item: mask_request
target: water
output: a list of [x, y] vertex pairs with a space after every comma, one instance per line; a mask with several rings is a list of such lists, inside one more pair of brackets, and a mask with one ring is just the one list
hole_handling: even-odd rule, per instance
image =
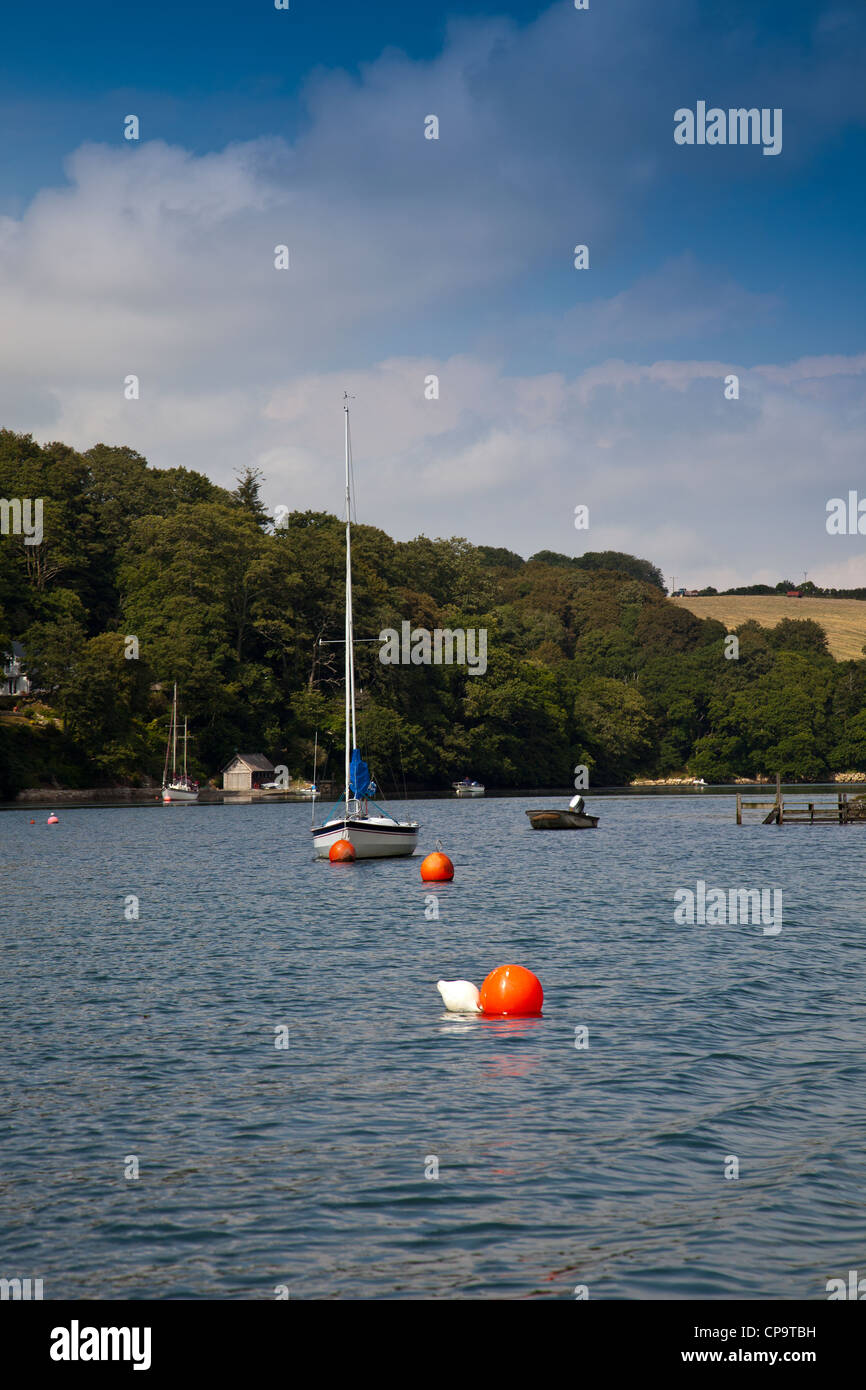
[[[294, 1297], [571, 1297], [581, 1283], [593, 1298], [826, 1298], [825, 1281], [864, 1266], [864, 883], [866, 827], [735, 827], [731, 797], [703, 795], [587, 798], [603, 819], [595, 832], [532, 833], [523, 812], [539, 798], [417, 802], [425, 853], [439, 837], [456, 862], [455, 882], [437, 886], [440, 920], [427, 920], [418, 859], [337, 866], [311, 860], [308, 805], [61, 809], [59, 826], [45, 827], [46, 807], [0, 815], [0, 870], [3, 880], [3, 1083], [0, 1155], [0, 1276], [44, 1278], [46, 1298], [271, 1298], [280, 1284]], [[530, 966], [546, 988], [543, 1019], [468, 1022], [444, 1013], [434, 984], [439, 977], [475, 979], [508, 960]], [[703, 878], [711, 887], [781, 887], [784, 929], [772, 937], [757, 926], [675, 926], [673, 893]], [[140, 920], [124, 920], [124, 899], [140, 898]], [[724, 1178], [726, 1156], [739, 1158], [739, 1179]], [[574, 1048], [579, 1025], [589, 1028], [589, 1048]], [[288, 1049], [274, 1047], [279, 1026], [289, 1028]], [[439, 1180], [424, 1179], [431, 1155], [438, 1159]], [[141, 1177], [123, 1176], [134, 1155]]]

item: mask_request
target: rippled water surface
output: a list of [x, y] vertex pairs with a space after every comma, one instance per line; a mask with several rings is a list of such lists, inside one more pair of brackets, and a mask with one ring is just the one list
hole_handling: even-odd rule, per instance
[[[47, 828], [45, 808], [0, 814], [3, 938], [0, 1276], [44, 1278], [46, 1298], [271, 1298], [285, 1284], [293, 1297], [572, 1297], [579, 1283], [595, 1298], [825, 1298], [825, 1281], [864, 1266], [864, 1020], [866, 826], [735, 827], [731, 797], [705, 795], [588, 798], [602, 820], [596, 832], [532, 833], [523, 811], [545, 798], [417, 802], [425, 853], [439, 837], [457, 865], [455, 882], [438, 886], [439, 920], [427, 920], [419, 858], [335, 866], [311, 860], [308, 807], [299, 803], [60, 810], [60, 825]], [[544, 1017], [529, 1021], [484, 1021], [443, 1014], [436, 979], [482, 977], [512, 959], [533, 968], [545, 986]], [[757, 926], [676, 926], [673, 893], [702, 879], [710, 886], [783, 889], [783, 931], [770, 937]], [[124, 899], [140, 898], [140, 920], [124, 920]], [[726, 1157], [739, 1159], [739, 1179], [725, 1179]], [[575, 1048], [575, 1027], [589, 1028], [589, 1047]], [[132, 1155], [141, 1167], [137, 1181], [124, 1176]], [[279, 1027], [289, 1028], [288, 1048], [275, 1047]], [[436, 1156], [439, 1180], [424, 1178]]]

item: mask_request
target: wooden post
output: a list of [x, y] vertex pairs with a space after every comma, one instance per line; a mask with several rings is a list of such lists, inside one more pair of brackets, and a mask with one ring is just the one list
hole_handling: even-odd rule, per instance
[[737, 825], [742, 825], [742, 793], [736, 793], [736, 821]]
[[781, 785], [780, 772], [776, 773], [776, 802], [778, 809], [777, 819], [776, 823], [780, 825], [783, 823], [783, 808], [781, 794]]

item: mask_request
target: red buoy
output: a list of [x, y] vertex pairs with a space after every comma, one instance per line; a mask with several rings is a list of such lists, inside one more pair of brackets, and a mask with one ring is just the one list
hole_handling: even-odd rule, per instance
[[487, 1015], [500, 1016], [532, 1016], [542, 1014], [543, 992], [540, 981], [532, 972], [519, 965], [509, 964], [495, 969], [485, 979], [480, 989], [479, 1002], [482, 1012]]
[[346, 839], [339, 839], [330, 846], [329, 853], [329, 860], [333, 863], [354, 862], [356, 858], [355, 849], [351, 842]]
[[421, 879], [425, 881], [449, 881], [454, 879], [454, 866], [449, 857], [440, 851], [433, 851], [425, 857], [420, 866]]
[[46, 824], [51, 825], [59, 823], [59, 817], [55, 816], [57, 815], [53, 813], [47, 818]]

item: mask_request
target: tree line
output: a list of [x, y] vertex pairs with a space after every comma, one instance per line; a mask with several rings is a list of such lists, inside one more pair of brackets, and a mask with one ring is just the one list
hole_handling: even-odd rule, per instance
[[[276, 528], [260, 500], [261, 475], [247, 468], [232, 491], [187, 468], [154, 469], [133, 449], [100, 444], [85, 452], [0, 430], [0, 495], [44, 499], [43, 541], [35, 547], [13, 534], [0, 536], [0, 647], [21, 642], [36, 695], [18, 704], [26, 719], [10, 718], [11, 699], [0, 700], [0, 796], [40, 782], [68, 785], [143, 784], [161, 773], [172, 684], [190, 721], [192, 771], [204, 780], [215, 775], [236, 751], [262, 751], [297, 775], [311, 775], [316, 732], [322, 757], [318, 775], [342, 779], [342, 646], [344, 579], [344, 523], [326, 512], [294, 511]], [[866, 662], [835, 662], [816, 622], [788, 620], [769, 630], [749, 622], [738, 628], [739, 658], [727, 660], [724, 625], [696, 617], [668, 600], [660, 570], [649, 561], [609, 550], [572, 557], [545, 550], [531, 557], [457, 538], [395, 541], [377, 527], [353, 527], [355, 634], [372, 638], [409, 620], [414, 628], [487, 629], [487, 670], [482, 677], [456, 665], [383, 665], [375, 641], [357, 645], [359, 740], [381, 788], [443, 787], [467, 773], [494, 787], [569, 786], [580, 763], [589, 769], [590, 786], [689, 772], [710, 782], [779, 771], [788, 779], [818, 779], [835, 770], [866, 770]], [[138, 640], [138, 659], [127, 659], [129, 634]]]

